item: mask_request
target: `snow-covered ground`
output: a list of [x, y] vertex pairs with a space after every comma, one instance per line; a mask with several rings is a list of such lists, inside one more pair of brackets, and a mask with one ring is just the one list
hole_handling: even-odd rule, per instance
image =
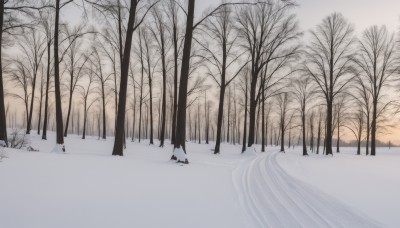
[[50, 153], [54, 146], [55, 136], [51, 134], [48, 141], [42, 141], [39, 136], [32, 135], [32, 146], [41, 152], [34, 152], [6, 149], [7, 157], [0, 162], [0, 227], [10, 228], [19, 227], [39, 228], [62, 227], [229, 227], [376, 227], [400, 227], [400, 217], [395, 214], [400, 210], [400, 153], [399, 149], [388, 151], [379, 148], [376, 158], [352, 155], [354, 149], [348, 148], [345, 152], [329, 157], [312, 155], [308, 157], [302, 157], [298, 149], [290, 150], [285, 154], [277, 153], [278, 149], [268, 147], [269, 152], [255, 155], [241, 155], [239, 145], [222, 144], [221, 155], [212, 155], [213, 144], [208, 145], [191, 143], [187, 144], [190, 165], [179, 165], [169, 160], [172, 152], [171, 144], [161, 149], [156, 145], [150, 146], [146, 140], [141, 143], [128, 141], [124, 157], [110, 157], [113, 141], [111, 137], [105, 141], [99, 140], [95, 137], [81, 140], [79, 136], [71, 135], [66, 138], [67, 155]]
[[364, 155], [358, 156], [354, 155], [357, 148], [341, 148], [341, 153], [328, 157], [321, 155], [310, 154], [308, 157], [302, 157], [298, 150], [290, 150], [284, 154], [280, 155], [277, 160], [280, 165], [289, 175], [305, 182], [347, 204], [380, 223], [382, 227], [400, 227], [400, 148], [377, 148], [377, 156], [373, 157]]

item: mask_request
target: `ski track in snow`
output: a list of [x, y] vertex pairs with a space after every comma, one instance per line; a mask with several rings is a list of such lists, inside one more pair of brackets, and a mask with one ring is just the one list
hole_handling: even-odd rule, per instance
[[259, 154], [255, 157], [244, 160], [233, 173], [233, 180], [240, 202], [247, 212], [249, 226], [256, 227], [333, 227], [337, 228], [342, 227], [349, 227], [353, 228], [360, 227], [364, 228], [371, 227], [381, 227], [381, 225], [341, 203], [341, 202], [310, 185], [288, 175], [278, 163], [277, 158], [279, 152], [269, 152]]

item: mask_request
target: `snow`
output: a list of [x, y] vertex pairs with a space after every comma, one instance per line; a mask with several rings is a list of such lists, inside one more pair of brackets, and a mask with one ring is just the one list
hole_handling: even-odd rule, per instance
[[5, 150], [0, 144], [0, 162], [5, 158], [7, 158], [7, 155]]
[[257, 150], [255, 146], [250, 146], [252, 147], [247, 147], [245, 151], [243, 151], [243, 155], [250, 156], [256, 156], [257, 154]]
[[211, 151], [212, 145], [197, 145], [188, 143], [187, 147], [190, 152], [190, 164], [181, 166], [169, 160], [173, 149], [167, 142], [164, 148], [149, 145], [147, 140], [140, 143], [127, 141], [127, 149], [124, 157], [111, 156], [113, 138], [102, 141], [92, 138], [82, 140], [77, 136], [70, 135], [65, 140], [66, 154], [51, 153], [55, 140], [54, 135], [49, 135], [48, 141], [41, 141], [39, 136], [32, 137], [32, 146], [41, 151], [33, 152], [7, 149], [9, 158], [0, 163], [0, 227], [27, 227], [31, 228], [72, 227], [245, 227], [242, 217], [244, 212], [236, 198], [231, 176], [232, 170], [236, 163], [241, 160], [240, 148], [224, 144], [221, 156], [214, 156]]
[[374, 219], [383, 225], [383, 227], [400, 227], [400, 219], [398, 215], [400, 208], [400, 148], [378, 148], [376, 157], [367, 156], [363, 155], [359, 156], [355, 155], [356, 148], [342, 148], [340, 153], [336, 153], [332, 156], [316, 155], [309, 152], [309, 156], [305, 157], [301, 156], [300, 149], [291, 150], [287, 150], [286, 154], [282, 154], [278, 156], [278, 162], [289, 175], [299, 179], [330, 195]]
[[207, 145], [188, 142], [186, 146], [190, 164], [178, 164], [170, 159], [172, 152], [178, 155], [168, 141], [163, 149], [144, 140], [140, 143], [127, 141], [127, 147], [123, 157], [111, 156], [113, 137], [104, 141], [92, 136], [83, 141], [79, 136], [69, 135], [65, 140], [66, 153], [52, 153], [56, 135], [49, 133], [47, 141], [36, 135], [31, 136], [31, 146], [40, 152], [33, 152], [6, 148], [7, 158], [0, 161], [0, 227], [18, 227], [41, 228], [62, 227], [241, 227], [399, 227], [400, 219], [396, 214], [400, 209], [400, 198], [398, 192], [400, 185], [400, 151], [379, 151], [377, 157], [356, 156], [354, 147], [332, 157], [311, 155], [307, 157], [301, 156], [300, 147], [280, 154], [278, 147], [267, 147], [267, 153], [259, 153], [257, 145], [242, 155], [240, 145], [221, 144], [221, 154], [213, 155], [213, 143]]
[[64, 153], [65, 151], [65, 145], [61, 144], [56, 144], [53, 149], [52, 152], [53, 153]]
[[178, 162], [183, 163], [187, 163], [188, 160], [186, 155], [182, 147], [178, 147], [180, 148], [174, 148], [173, 151], [173, 156], [175, 156]]
[[277, 158], [281, 153], [276, 150], [272, 152], [259, 154], [255, 159], [248, 160], [246, 165], [240, 165], [242, 171], [238, 171], [236, 188], [242, 195], [241, 200], [243, 205], [247, 207], [255, 227], [264, 227], [266, 223], [270, 227], [368, 227], [379, 227], [376, 222], [361, 214], [342, 203], [310, 185], [296, 179], [290, 176], [281, 168], [277, 162]]

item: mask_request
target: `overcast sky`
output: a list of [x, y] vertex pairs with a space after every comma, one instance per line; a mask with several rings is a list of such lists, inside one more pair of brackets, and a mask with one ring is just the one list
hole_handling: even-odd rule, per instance
[[[385, 24], [391, 31], [398, 30], [400, 26], [400, 0], [297, 0], [299, 6], [296, 10], [300, 24], [302, 30], [307, 30], [314, 27], [314, 26], [322, 21], [322, 19], [331, 13], [336, 12], [341, 12], [349, 21], [355, 25], [357, 32], [359, 32], [372, 25], [381, 25]], [[203, 11], [209, 7], [217, 5], [219, 1], [217, 0], [196, 0], [196, 10], [197, 16], [200, 16], [202, 11]]]
[[[400, 0], [296, 0], [299, 5], [295, 10], [302, 30], [306, 31], [321, 22], [324, 17], [334, 12], [341, 12], [350, 22], [354, 24], [357, 32], [360, 32], [369, 26], [374, 25], [386, 25], [390, 31], [398, 31], [400, 27]], [[199, 19], [204, 11], [217, 5], [221, 0], [196, 0], [196, 18]], [[75, 7], [71, 6], [62, 11], [62, 19], [65, 20], [77, 22], [82, 12]], [[232, 2], [236, 0], [228, 0]]]

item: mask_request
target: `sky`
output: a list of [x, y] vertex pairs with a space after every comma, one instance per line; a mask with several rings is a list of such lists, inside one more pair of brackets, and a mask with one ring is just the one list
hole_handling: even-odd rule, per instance
[[[306, 31], [313, 28], [322, 21], [323, 18], [334, 12], [340, 12], [354, 25], [357, 33], [359, 34], [365, 29], [372, 25], [386, 25], [390, 31], [399, 31], [400, 27], [400, 0], [297, 0], [298, 6], [294, 11], [297, 15], [297, 16], [301, 30]], [[212, 9], [220, 3], [220, 0], [196, 0], [195, 10], [196, 18], [200, 19], [203, 13], [208, 9]], [[62, 13], [62, 19], [75, 22], [79, 21], [80, 16], [82, 12], [75, 7], [71, 6], [66, 8]], [[231, 2], [239, 2], [243, 0], [228, 0]]]
[[[301, 29], [305, 31], [309, 30], [322, 21], [323, 18], [334, 12], [341, 12], [349, 21], [355, 25], [357, 34], [361, 32], [366, 28], [372, 25], [385, 25], [392, 31], [400, 29], [400, 0], [296, 0], [299, 5], [295, 11], [297, 13]], [[196, 0], [196, 12], [197, 16], [200, 16], [202, 11], [210, 7], [218, 4], [219, 0]]]

